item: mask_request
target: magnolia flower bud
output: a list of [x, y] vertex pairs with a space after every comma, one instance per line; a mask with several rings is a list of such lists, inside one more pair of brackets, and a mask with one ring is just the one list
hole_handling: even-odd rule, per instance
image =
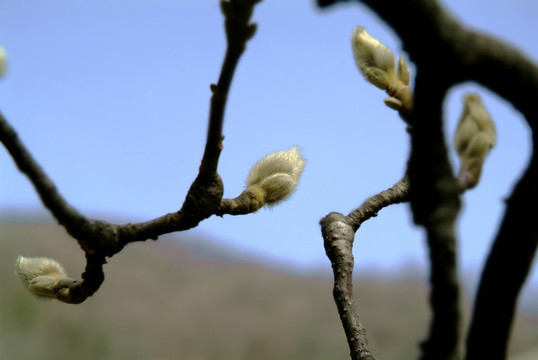
[[257, 162], [251, 170], [247, 179], [247, 188], [244, 192], [249, 192], [254, 195], [260, 207], [266, 204], [271, 206], [279, 203], [287, 199], [295, 190], [297, 186], [305, 164], [305, 160], [302, 157], [297, 146], [285, 151], [279, 151], [266, 156]]
[[59, 291], [63, 290], [60, 285], [64, 285], [74, 281], [67, 277], [66, 273], [62, 265], [52, 259], [42, 257], [28, 258], [19, 256], [16, 261], [15, 271], [23, 284], [28, 290], [32, 294], [38, 298], [47, 299], [56, 298]]
[[367, 80], [376, 86], [384, 90], [390, 85], [390, 75], [394, 74], [395, 62], [395, 57], [390, 49], [366, 32], [365, 28], [359, 26], [353, 31], [352, 42], [353, 54], [357, 65], [364, 76]]
[[397, 76], [398, 78], [404, 85], [409, 86], [410, 74], [409, 68], [405, 60], [400, 56], [399, 58], [397, 72]]
[[460, 160], [460, 169], [458, 177], [458, 181], [462, 189], [469, 189], [475, 187], [479, 182], [484, 161], [489, 152], [496, 144], [496, 133], [495, 126], [490, 116], [484, 106], [480, 98], [477, 94], [467, 94], [464, 98], [464, 109], [457, 128], [454, 139], [454, 144]]
[[413, 105], [413, 94], [409, 87], [410, 74], [408, 65], [402, 57], [399, 57], [397, 68], [395, 62], [395, 57], [391, 50], [369, 34], [366, 31], [363, 27], [357, 27], [354, 31], [352, 38], [352, 47], [355, 60], [360, 71], [367, 80], [374, 85], [386, 91], [390, 97], [384, 100], [387, 106], [400, 112], [404, 120], [412, 109]]
[[4, 49], [2, 48], [0, 48], [0, 79], [5, 74], [7, 65], [6, 64], [7, 62], [6, 57], [6, 53]]

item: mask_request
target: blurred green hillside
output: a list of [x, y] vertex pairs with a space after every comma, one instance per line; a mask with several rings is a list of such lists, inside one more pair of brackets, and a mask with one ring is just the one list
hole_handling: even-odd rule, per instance
[[[332, 281], [329, 274], [301, 275], [243, 260], [235, 261], [233, 256], [221, 256], [222, 252], [214, 251], [205, 239], [189, 239], [189, 232], [167, 237], [163, 240], [129, 245], [105, 265], [106, 280], [100, 290], [83, 304], [73, 305], [36, 300], [25, 291], [12, 270], [17, 255], [50, 257], [62, 262], [70, 276], [79, 278], [84, 266], [84, 255], [75, 241], [66, 235], [62, 228], [47, 221], [8, 221], [4, 220], [0, 225], [0, 360], [95, 359], [163, 360], [172, 359], [198, 360], [327, 359], [349, 359], [347, 345], [332, 298]], [[374, 354], [380, 359], [416, 359], [418, 354], [418, 342], [426, 336], [429, 311], [427, 304], [427, 287], [419, 280], [394, 282], [386, 281], [362, 280], [355, 284], [359, 310], [366, 327]], [[538, 345], [538, 313], [518, 316], [512, 348], [513, 353], [528, 351]]]

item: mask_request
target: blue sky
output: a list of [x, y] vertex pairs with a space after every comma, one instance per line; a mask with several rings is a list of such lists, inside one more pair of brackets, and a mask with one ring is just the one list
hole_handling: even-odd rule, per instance
[[[210, 96], [209, 84], [217, 81], [225, 46], [223, 23], [217, 1], [128, 0], [0, 0], [0, 44], [8, 53], [8, 73], [0, 82], [0, 109], [70, 203], [88, 216], [106, 219], [145, 220], [178, 210], [196, 174], [204, 148]], [[263, 0], [255, 9], [254, 18], [259, 28], [241, 61], [230, 92], [224, 127], [225, 140], [219, 170], [224, 181], [226, 197], [235, 197], [242, 191], [250, 167], [265, 154], [298, 145], [308, 161], [298, 190], [290, 200], [275, 208], [244, 216], [211, 217], [190, 232], [211, 235], [216, 242], [252, 254], [297, 267], [327, 267], [318, 220], [331, 211], [348, 213], [372, 195], [393, 185], [404, 173], [409, 147], [404, 124], [383, 102], [386, 95], [362, 79], [353, 61], [349, 38], [358, 24], [404, 58], [398, 38], [368, 8], [352, 3], [321, 11], [310, 1]], [[488, 91], [473, 84], [462, 84], [451, 91], [445, 106], [447, 137], [450, 143], [461, 108], [463, 93], [478, 91], [496, 123], [499, 143], [488, 158], [479, 187], [463, 195], [463, 207], [458, 224], [460, 268], [479, 270], [504, 210], [503, 202], [528, 160], [530, 133], [523, 118], [511, 106]], [[405, 203], [385, 209], [358, 230], [354, 251], [358, 268], [394, 269], [409, 263], [426, 264], [423, 231], [412, 224], [409, 208]], [[534, 60], [538, 59], [536, 16], [538, 5], [531, 0], [446, 0], [452, 12], [467, 25], [510, 41]], [[0, 209], [41, 210], [41, 203], [28, 181], [20, 174], [5, 151], [0, 151]], [[538, 271], [534, 268], [533, 281], [538, 283]]]

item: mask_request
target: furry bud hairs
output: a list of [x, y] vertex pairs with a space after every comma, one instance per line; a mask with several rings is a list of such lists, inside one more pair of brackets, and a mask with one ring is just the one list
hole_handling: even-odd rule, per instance
[[260, 207], [266, 204], [272, 206], [277, 204], [289, 198], [296, 188], [305, 165], [305, 161], [302, 157], [297, 146], [288, 150], [276, 152], [268, 155], [257, 162], [252, 168], [247, 179], [247, 189], [243, 192], [249, 192], [253, 194]]
[[352, 48], [355, 61], [360, 71], [367, 81], [379, 88], [386, 91], [390, 97], [385, 100], [385, 104], [389, 107], [405, 114], [411, 110], [413, 103], [412, 93], [408, 86], [410, 78], [410, 74], [408, 66], [404, 59], [400, 57], [396, 66], [395, 56], [390, 49], [369, 34], [364, 27], [359, 26], [354, 30], [352, 38]]
[[42, 257], [26, 258], [20, 255], [16, 261], [15, 271], [23, 284], [30, 293], [40, 299], [51, 299], [58, 298], [62, 291], [68, 291], [66, 286], [75, 281], [67, 276], [63, 266], [56, 261], [52, 259]]

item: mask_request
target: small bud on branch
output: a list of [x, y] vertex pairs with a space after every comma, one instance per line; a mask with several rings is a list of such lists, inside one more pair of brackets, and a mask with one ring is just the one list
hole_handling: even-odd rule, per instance
[[260, 207], [266, 204], [272, 206], [277, 204], [287, 199], [295, 190], [299, 182], [303, 169], [305, 165], [305, 161], [302, 157], [297, 146], [285, 151], [280, 151], [267, 155], [256, 163], [251, 170], [247, 179], [247, 188], [244, 192], [251, 192], [259, 203]]
[[27, 258], [19, 256], [16, 261], [15, 271], [23, 284], [31, 294], [41, 299], [50, 299], [57, 298], [59, 293], [66, 288], [69, 284], [75, 282], [68, 277], [62, 265], [53, 259], [43, 257]]
[[400, 56], [396, 67], [395, 57], [390, 49], [366, 32], [365, 28], [359, 26], [354, 30], [352, 38], [352, 46], [354, 58], [359, 69], [367, 81], [379, 88], [385, 91], [391, 96], [385, 100], [385, 104], [389, 107], [398, 111], [405, 118], [407, 113], [411, 111], [413, 104], [413, 98], [412, 93], [408, 86], [410, 78], [409, 68], [404, 59]]
[[463, 190], [469, 189], [475, 187], [479, 182], [484, 162], [491, 149], [496, 145], [496, 133], [495, 126], [480, 98], [477, 94], [467, 94], [464, 98], [464, 108], [454, 138], [454, 144], [460, 160], [460, 169], [457, 181]]
[[390, 83], [390, 77], [389, 73], [394, 73], [395, 63], [395, 57], [390, 49], [366, 32], [365, 28], [359, 26], [354, 31], [352, 39], [353, 54], [357, 65], [364, 76], [367, 80], [376, 86], [384, 90], [387, 89]]

